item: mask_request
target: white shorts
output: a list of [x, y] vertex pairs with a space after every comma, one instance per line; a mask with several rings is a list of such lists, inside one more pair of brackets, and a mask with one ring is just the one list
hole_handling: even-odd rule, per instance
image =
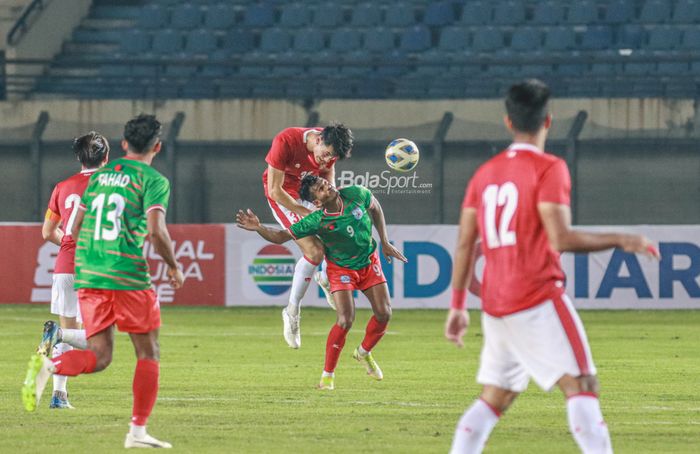
[[[268, 198], [268, 203], [276, 220], [284, 229], [288, 229], [293, 224], [300, 221], [301, 217], [280, 204]], [[314, 211], [318, 208], [312, 203], [298, 199], [295, 201], [310, 210]]]
[[74, 274], [64, 274], [60, 273], [53, 275], [51, 306], [51, 313], [57, 315], [71, 318], [76, 317], [78, 322], [82, 322], [78, 303], [77, 292], [74, 288]]
[[549, 391], [563, 375], [579, 376], [596, 374], [586, 334], [582, 324], [568, 296], [563, 295], [559, 298], [549, 300], [530, 309], [503, 317], [494, 317], [482, 312], [482, 325], [484, 340], [477, 380], [479, 384], [492, 385], [515, 392], [522, 392], [527, 388], [530, 377], [545, 391]]

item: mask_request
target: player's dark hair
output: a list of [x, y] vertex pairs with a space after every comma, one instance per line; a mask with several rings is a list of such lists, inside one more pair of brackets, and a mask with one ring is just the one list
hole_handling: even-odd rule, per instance
[[507, 114], [511, 121], [514, 129], [518, 131], [533, 134], [538, 132], [544, 123], [548, 113], [548, 102], [550, 95], [550, 90], [544, 82], [536, 79], [529, 79], [511, 86], [508, 91], [505, 101]]
[[160, 138], [161, 130], [161, 124], [154, 115], [141, 114], [126, 123], [124, 130], [124, 138], [128, 143], [131, 151], [140, 154], [147, 152], [153, 147]]
[[309, 202], [314, 202], [315, 198], [311, 190], [317, 182], [319, 178], [315, 175], [309, 174], [302, 179], [299, 193], [302, 200]]
[[322, 130], [321, 135], [324, 144], [328, 146], [332, 146], [335, 152], [340, 160], [350, 157], [354, 142], [352, 131], [341, 123], [332, 122]]
[[85, 167], [90, 169], [98, 167], [104, 161], [105, 157], [110, 151], [110, 147], [106, 138], [102, 135], [95, 131], [92, 131], [82, 136], [75, 138], [73, 142], [73, 150], [80, 163]]

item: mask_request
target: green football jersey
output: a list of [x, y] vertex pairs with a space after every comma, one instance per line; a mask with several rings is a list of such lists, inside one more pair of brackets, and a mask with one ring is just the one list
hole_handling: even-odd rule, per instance
[[325, 247], [325, 255], [328, 260], [342, 267], [355, 270], [362, 269], [370, 264], [370, 256], [375, 250], [377, 245], [372, 235], [372, 219], [368, 212], [372, 199], [372, 194], [368, 189], [357, 185], [339, 189], [342, 205], [340, 213], [327, 213], [322, 209], [313, 212], [298, 222], [290, 226], [289, 230], [296, 239], [312, 235], [318, 235]]
[[169, 180], [150, 166], [137, 160], [122, 158], [108, 164], [93, 174], [82, 198], [81, 208], [86, 210], [76, 247], [75, 268], [75, 287], [123, 290], [143, 290], [152, 287], [147, 261], [143, 251], [144, 242], [147, 235], [147, 212], [153, 209], [167, 210], [170, 188]]

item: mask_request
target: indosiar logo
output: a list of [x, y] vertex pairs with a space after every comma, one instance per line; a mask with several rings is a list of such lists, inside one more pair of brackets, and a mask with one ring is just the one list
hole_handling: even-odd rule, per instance
[[248, 273], [253, 279], [260, 290], [269, 295], [276, 296], [284, 293], [291, 287], [293, 276], [295, 263], [295, 259], [291, 252], [286, 247], [279, 245], [269, 245], [262, 248], [257, 254], [252, 263], [248, 268]]

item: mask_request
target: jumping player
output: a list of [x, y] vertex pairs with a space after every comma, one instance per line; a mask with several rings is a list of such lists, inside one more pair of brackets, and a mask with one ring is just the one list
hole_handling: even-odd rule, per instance
[[529, 80], [510, 87], [505, 102], [507, 113], [504, 122], [513, 135], [513, 143], [478, 169], [469, 183], [462, 208], [452, 281], [453, 297], [445, 329], [445, 336], [460, 347], [470, 319], [463, 305], [473, 270], [476, 239], [481, 238], [486, 263], [482, 283], [482, 322], [484, 341], [477, 380], [483, 387], [480, 396], [458, 422], [451, 453], [480, 453], [490, 433], [501, 415], [527, 386], [531, 377], [544, 391], [557, 385], [566, 397], [569, 427], [582, 453], [612, 453], [611, 441], [598, 401], [599, 384], [584, 328], [571, 302], [564, 292], [564, 276], [559, 259], [560, 252], [592, 252], [616, 247], [628, 252], [659, 258], [656, 248], [644, 236], [616, 233], [589, 233], [571, 229], [570, 178], [565, 161], [543, 151], [551, 120], [548, 110], [549, 88], [539, 80]]
[[[158, 334], [161, 322], [159, 302], [152, 288], [147, 262], [143, 254], [143, 243], [147, 236], [168, 267], [167, 273], [174, 288], [179, 288], [183, 282], [183, 275], [176, 262], [165, 220], [170, 190], [169, 181], [150, 165], [161, 149], [161, 125], [153, 115], [141, 115], [126, 123], [122, 145], [127, 155], [108, 164], [93, 175], [85, 192], [74, 225], [74, 232], [79, 232], [76, 256], [76, 286], [88, 342], [88, 350], [72, 350], [52, 360], [40, 354], [32, 356], [22, 392], [25, 408], [29, 411], [35, 410], [50, 373], [70, 376], [101, 371], [111, 363], [114, 339], [113, 325], [129, 334], [135, 349], [137, 360], [133, 384], [134, 401], [131, 425], [124, 444], [126, 448], [172, 447], [169, 443], [157, 440], [146, 433], [146, 423], [157, 398], [159, 374], [159, 357]], [[58, 339], [55, 332], [44, 337], [42, 351], [49, 351]]]
[[[77, 293], [74, 288], [74, 269], [75, 241], [72, 235], [73, 223], [78, 212], [77, 208], [90, 177], [97, 169], [107, 164], [110, 147], [105, 137], [93, 131], [74, 140], [73, 150], [81, 166], [81, 171], [56, 185], [51, 196], [42, 229], [42, 235], [44, 239], [60, 246], [54, 269], [51, 299], [51, 313], [59, 316], [60, 329], [59, 334], [61, 341], [53, 349], [53, 357], [59, 356], [75, 347], [82, 349], [88, 348], [84, 330], [80, 329], [81, 320], [77, 300]], [[60, 409], [73, 409], [67, 398], [67, 376], [53, 375], [53, 394], [49, 408]], [[45, 325], [45, 331], [56, 330], [55, 322], [51, 321]]]
[[300, 192], [301, 199], [313, 204], [316, 210], [285, 230], [271, 229], [262, 225], [252, 211], [239, 211], [236, 218], [238, 226], [247, 230], [255, 231], [268, 241], [278, 244], [291, 240], [317, 235], [324, 245], [331, 291], [336, 304], [337, 319], [327, 338], [325, 365], [319, 389], [334, 390], [334, 372], [348, 332], [354, 322], [355, 312], [353, 290], [360, 290], [368, 297], [374, 314], [368, 323], [364, 340], [354, 351], [353, 358], [365, 365], [368, 375], [379, 381], [384, 375], [370, 352], [385, 333], [391, 314], [390, 297], [379, 259], [376, 242], [371, 235], [373, 224], [379, 235], [383, 253], [388, 260], [394, 257], [405, 262], [406, 258], [389, 242], [383, 212], [379, 203], [367, 189], [361, 186], [351, 186], [338, 190], [325, 179], [308, 174], [302, 180]]
[[[301, 179], [308, 174], [322, 176], [333, 184], [335, 180], [335, 162], [350, 156], [353, 145], [352, 132], [342, 124], [333, 123], [323, 128], [300, 128], [294, 127], [285, 129], [276, 136], [265, 159], [268, 165], [263, 174], [263, 183], [265, 194], [274, 217], [285, 230], [315, 209], [313, 205], [300, 199], [299, 191]], [[294, 239], [304, 255], [295, 265], [288, 306], [282, 311], [284, 337], [289, 346], [296, 349], [300, 347], [301, 341], [299, 313], [301, 301], [313, 276], [325, 292], [329, 305], [334, 306], [324, 265], [321, 272], [313, 273], [324, 258], [322, 243], [313, 235], [304, 238]]]

